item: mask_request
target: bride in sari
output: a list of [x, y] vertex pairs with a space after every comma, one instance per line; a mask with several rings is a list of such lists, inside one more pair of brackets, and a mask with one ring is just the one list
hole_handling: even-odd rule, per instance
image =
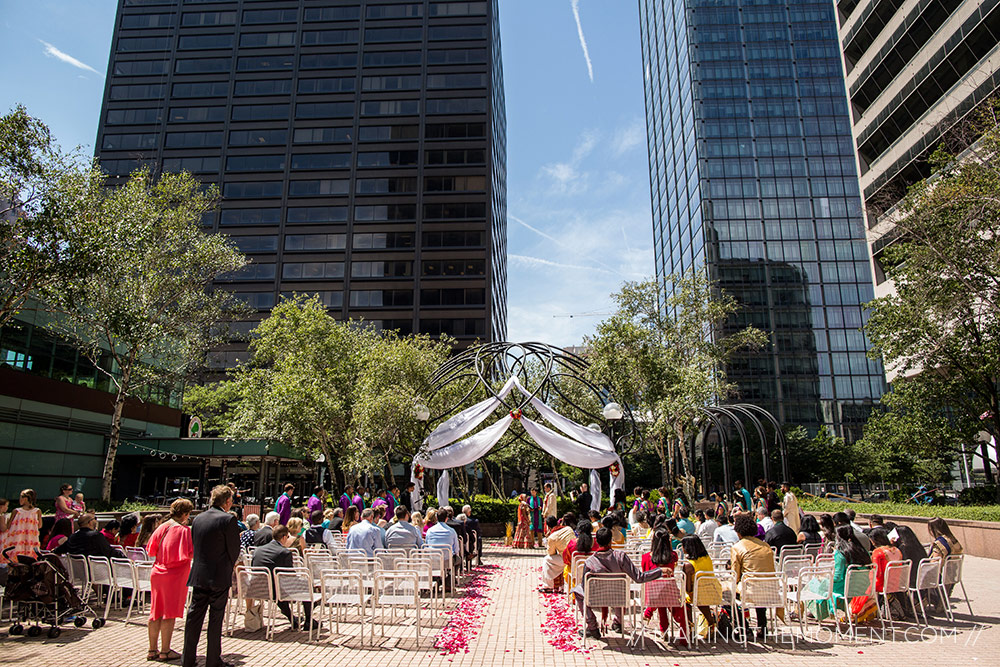
[[517, 511], [517, 522], [513, 546], [516, 548], [534, 548], [534, 541], [530, 526], [530, 510], [524, 494], [519, 495], [519, 503]]

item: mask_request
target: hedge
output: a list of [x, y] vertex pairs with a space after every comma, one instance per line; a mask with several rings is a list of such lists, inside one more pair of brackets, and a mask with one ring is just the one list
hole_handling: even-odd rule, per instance
[[[450, 504], [456, 511], [466, 504], [471, 505], [474, 517], [484, 523], [515, 523], [518, 503], [517, 499], [500, 499], [486, 495], [478, 495], [468, 504], [466, 500], [455, 498], [450, 499]], [[569, 498], [559, 497], [557, 511], [560, 517], [568, 512], [576, 512], [576, 506]], [[436, 495], [425, 495], [424, 506], [428, 508], [434, 508], [438, 507]], [[605, 505], [608, 499], [604, 499]]]
[[1000, 505], [962, 506], [932, 505], [920, 505], [909, 503], [867, 503], [863, 502], [855, 503], [840, 502], [828, 500], [799, 497], [799, 504], [802, 509], [808, 511], [834, 513], [849, 507], [862, 514], [873, 514], [953, 519], [1000, 522]]

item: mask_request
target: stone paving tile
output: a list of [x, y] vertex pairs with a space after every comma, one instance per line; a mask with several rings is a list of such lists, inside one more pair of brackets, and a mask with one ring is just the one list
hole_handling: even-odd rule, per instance
[[[957, 630], [945, 621], [932, 619], [928, 630], [900, 623], [895, 638], [854, 643], [825, 634], [792, 648], [789, 644], [752, 645], [747, 649], [729, 645], [715, 645], [696, 650], [671, 648], [647, 637], [646, 650], [628, 648], [618, 636], [582, 644], [590, 652], [568, 652], [552, 647], [540, 630], [546, 612], [537, 589], [542, 550], [517, 550], [489, 544], [484, 562], [488, 571], [487, 603], [478, 636], [468, 644], [468, 651], [445, 655], [434, 647], [435, 638], [449, 620], [422, 615], [420, 641], [414, 637], [413, 614], [389, 619], [383, 639], [376, 626], [374, 644], [369, 641], [370, 628], [366, 625], [364, 643], [359, 640], [356, 621], [341, 625], [341, 635], [324, 632], [319, 642], [307, 643], [305, 633], [293, 632], [282, 616], [272, 640], [265, 641], [263, 632], [250, 634], [240, 630], [223, 639], [223, 657], [243, 667], [327, 666], [374, 667], [478, 667], [483, 664], [516, 667], [541, 664], [571, 667], [652, 667], [736, 665], [862, 665], [866, 667], [960, 661], [964, 665], [1000, 665], [1000, 580], [996, 561], [968, 557], [964, 574], [976, 617], [973, 623], [963, 602], [956, 604]], [[0, 625], [0, 665], [95, 667], [120, 667], [145, 665], [146, 631], [144, 615], [133, 613], [133, 622], [125, 626], [124, 615], [115, 610], [107, 627], [98, 630], [66, 628], [58, 639], [7, 636], [7, 623]], [[173, 648], [181, 649], [183, 622], [178, 623]], [[455, 597], [446, 598], [448, 608], [454, 609], [459, 600]]]

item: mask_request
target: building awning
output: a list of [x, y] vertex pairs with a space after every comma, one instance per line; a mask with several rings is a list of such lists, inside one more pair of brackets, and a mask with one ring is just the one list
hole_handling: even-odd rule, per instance
[[121, 441], [117, 455], [134, 455], [157, 456], [161, 453], [168, 456], [229, 459], [234, 460], [265, 457], [298, 461], [309, 461], [308, 457], [280, 443], [263, 440], [227, 440], [219, 438], [131, 438]]

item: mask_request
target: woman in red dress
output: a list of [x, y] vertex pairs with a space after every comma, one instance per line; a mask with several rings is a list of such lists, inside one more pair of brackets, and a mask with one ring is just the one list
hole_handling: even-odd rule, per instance
[[519, 503], [517, 513], [517, 524], [515, 533], [513, 546], [516, 548], [534, 548], [534, 538], [531, 532], [530, 525], [530, 509], [524, 494], [519, 495]]
[[186, 524], [194, 505], [186, 499], [177, 499], [171, 505], [169, 519], [160, 525], [151, 536], [146, 547], [149, 556], [156, 559], [150, 576], [151, 594], [150, 617], [148, 625], [149, 647], [147, 660], [173, 661], [181, 658], [181, 654], [171, 650], [170, 645], [176, 619], [183, 616], [187, 597], [187, 583], [193, 555], [191, 532]]

